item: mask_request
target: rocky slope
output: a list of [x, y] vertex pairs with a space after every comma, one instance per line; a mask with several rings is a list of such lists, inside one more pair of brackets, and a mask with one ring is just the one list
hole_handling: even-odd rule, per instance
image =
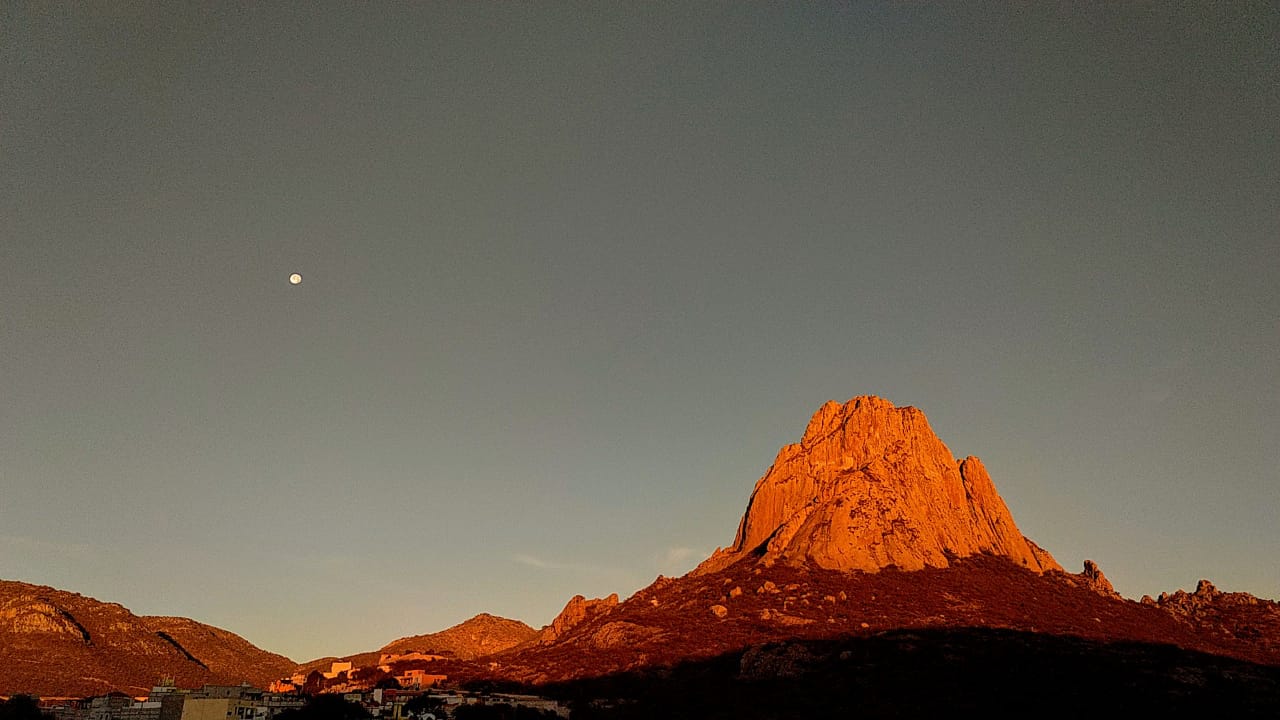
[[43, 586], [0, 580], [0, 647], [5, 661], [0, 664], [0, 695], [20, 692], [51, 696], [83, 696], [117, 690], [136, 695], [152, 687], [160, 677], [173, 677], [180, 687], [196, 687], [205, 683], [264, 684], [293, 668], [294, 663], [288, 658], [261, 650], [235, 634], [183, 618], [137, 616], [122, 606]]
[[765, 644], [786, 641], [876, 637], [885, 632], [906, 629], [986, 628], [1082, 638], [1097, 642], [1127, 642], [1171, 646], [1268, 665], [1280, 665], [1280, 604], [1260, 600], [1244, 606], [1256, 615], [1247, 622], [1234, 606], [1214, 610], [1198, 607], [1185, 616], [1156, 604], [1123, 599], [1104, 590], [1096, 564], [1077, 574], [1053, 570], [1038, 574], [1003, 556], [980, 554], [954, 560], [946, 567], [915, 571], [845, 572], [778, 564], [766, 567], [749, 558], [721, 570], [673, 579], [661, 578], [624, 601], [569, 628], [552, 644], [522, 646], [489, 659], [498, 663], [497, 676], [536, 683], [588, 677], [703, 660]]
[[722, 569], [745, 557], [800, 566], [810, 564], [824, 569], [874, 571], [890, 566], [908, 570], [947, 566], [953, 559], [986, 552], [1004, 556], [1036, 572], [1061, 569], [1049, 554], [1022, 536], [979, 459], [970, 457], [957, 461], [931, 429], [923, 413], [912, 407], [899, 408], [875, 396], [860, 396], [845, 403], [827, 402], [812, 418], [799, 443], [783, 446], [772, 466], [756, 484], [732, 546], [717, 552], [695, 571], [705, 573]]
[[1219, 591], [1210, 581], [1201, 579], [1193, 593], [1178, 590], [1172, 593], [1163, 593], [1156, 599], [1144, 596], [1141, 602], [1161, 609], [1175, 617], [1179, 622], [1201, 633], [1244, 640], [1266, 651], [1267, 655], [1280, 657], [1280, 603], [1259, 598], [1247, 593]]

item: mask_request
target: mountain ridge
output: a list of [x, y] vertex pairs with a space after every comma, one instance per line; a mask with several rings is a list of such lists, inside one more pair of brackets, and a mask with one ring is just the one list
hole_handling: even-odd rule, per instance
[[115, 690], [146, 691], [161, 677], [170, 676], [182, 687], [194, 687], [207, 683], [237, 684], [245, 681], [264, 685], [294, 665], [292, 659], [260, 649], [235, 633], [186, 618], [136, 615], [122, 605], [47, 586], [12, 580], [0, 580], [0, 644], [8, 661], [0, 664], [0, 695], [18, 692], [57, 696], [85, 696]]

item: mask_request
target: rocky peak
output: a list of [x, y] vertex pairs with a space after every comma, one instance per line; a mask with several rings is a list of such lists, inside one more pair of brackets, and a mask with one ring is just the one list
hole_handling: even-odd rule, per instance
[[574, 596], [552, 622], [541, 630], [538, 637], [539, 644], [546, 645], [553, 643], [574, 627], [606, 612], [618, 605], [619, 601], [618, 595], [614, 593], [605, 598], [593, 599], [587, 599], [581, 595]]
[[985, 552], [1004, 556], [1036, 572], [1062, 569], [1050, 555], [1022, 536], [978, 457], [956, 460], [931, 429], [923, 413], [914, 407], [899, 408], [875, 396], [860, 396], [843, 403], [827, 402], [812, 417], [799, 443], [783, 446], [768, 472], [757, 482], [733, 544], [710, 557], [695, 572], [713, 572], [747, 557], [799, 566], [812, 564], [826, 569], [876, 571], [892, 565], [907, 570], [948, 566], [951, 559]]

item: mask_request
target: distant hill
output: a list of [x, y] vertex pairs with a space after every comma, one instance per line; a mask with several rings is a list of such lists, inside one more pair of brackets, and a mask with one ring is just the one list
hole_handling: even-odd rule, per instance
[[439, 632], [397, 639], [381, 648], [380, 653], [399, 654], [418, 652], [450, 655], [463, 660], [469, 660], [499, 652], [533, 639], [538, 632], [523, 622], [482, 613], [463, 622]]
[[78, 697], [118, 690], [135, 696], [146, 691], [162, 677], [172, 677], [180, 687], [197, 687], [206, 683], [264, 685], [295, 667], [291, 659], [264, 651], [233, 633], [185, 618], [137, 616], [119, 604], [103, 602], [71, 592], [21, 582], [0, 580], [0, 644], [4, 661], [0, 663], [0, 694], [29, 693], [52, 697]]
[[[326, 671], [334, 661], [350, 661], [355, 668], [369, 668], [378, 665], [381, 658], [387, 655], [406, 655], [413, 653], [444, 656], [446, 660], [436, 660], [430, 666], [452, 677], [460, 670], [468, 676], [476, 674], [475, 667], [469, 661], [503, 651], [533, 640], [539, 633], [522, 622], [485, 613], [481, 613], [458, 624], [437, 632], [399, 638], [377, 650], [340, 657], [322, 657], [299, 664], [293, 672], [305, 674], [315, 670]], [[409, 661], [415, 667], [422, 666], [423, 660]]]

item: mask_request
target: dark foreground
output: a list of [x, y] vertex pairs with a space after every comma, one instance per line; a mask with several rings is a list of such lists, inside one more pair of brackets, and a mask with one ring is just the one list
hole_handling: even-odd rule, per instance
[[540, 686], [537, 692], [563, 700], [573, 708], [573, 720], [593, 718], [735, 718], [913, 717], [937, 714], [968, 716], [1067, 716], [1126, 713], [1148, 716], [1280, 717], [1280, 668], [1161, 645], [1106, 642], [1017, 631], [977, 628], [901, 630], [843, 640], [797, 641], [767, 645], [676, 666]]

